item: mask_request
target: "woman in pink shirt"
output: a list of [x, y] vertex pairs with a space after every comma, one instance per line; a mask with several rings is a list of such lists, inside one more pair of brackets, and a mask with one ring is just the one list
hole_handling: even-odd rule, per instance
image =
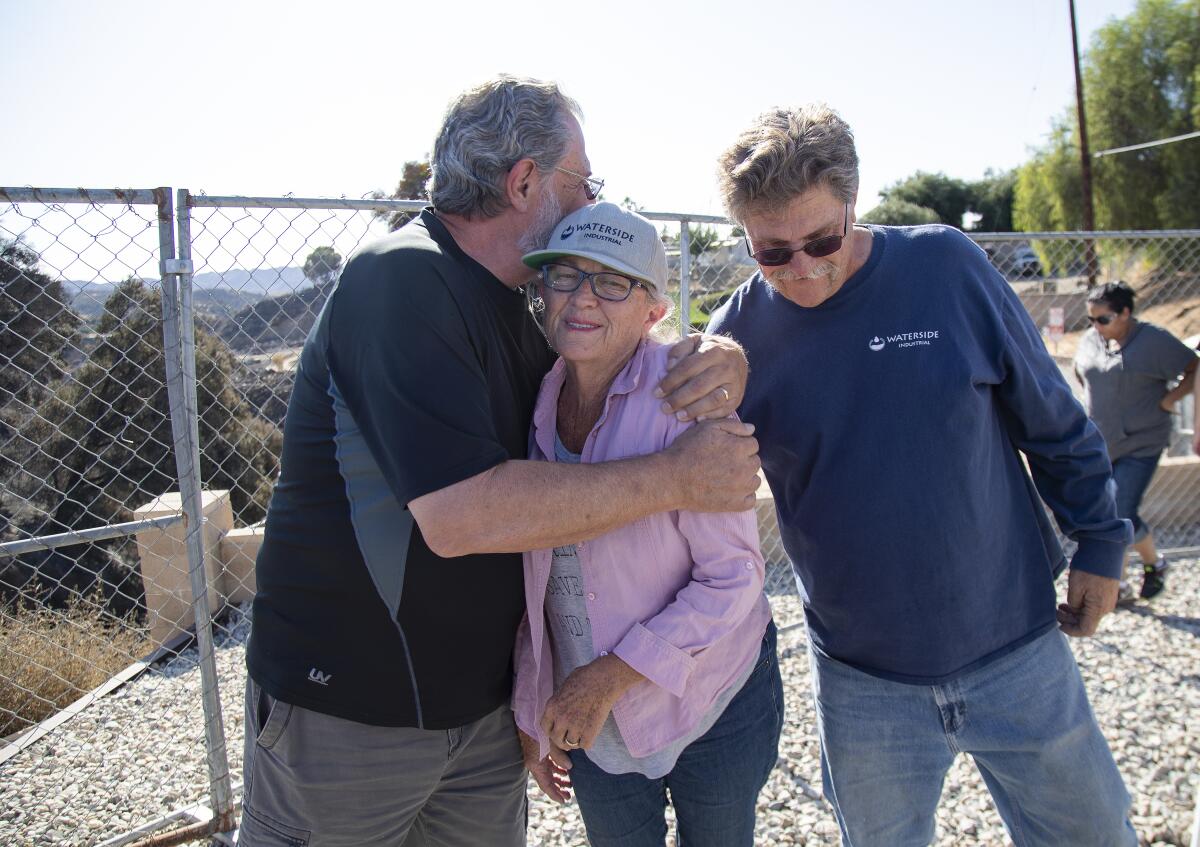
[[[726, 514], [681, 512], [658, 514], [572, 545], [529, 552], [523, 557], [527, 614], [516, 639], [514, 708], [528, 767], [545, 794], [564, 803], [573, 787], [592, 845], [664, 845], [667, 791], [675, 808], [679, 839], [690, 847], [752, 845], [756, 798], [776, 760], [783, 715], [782, 689], [769, 606], [763, 591], [764, 570], [754, 511]], [[603, 461], [660, 452], [689, 426], [662, 412], [653, 390], [666, 369], [668, 347], [650, 339], [651, 330], [668, 313], [666, 253], [651, 222], [607, 202], [579, 209], [559, 223], [546, 249], [525, 255], [525, 263], [541, 270], [540, 295], [547, 338], [561, 357], [542, 383], [531, 431], [531, 458], [563, 462]], [[586, 509], [583, 503], [545, 503], [546, 509]]]

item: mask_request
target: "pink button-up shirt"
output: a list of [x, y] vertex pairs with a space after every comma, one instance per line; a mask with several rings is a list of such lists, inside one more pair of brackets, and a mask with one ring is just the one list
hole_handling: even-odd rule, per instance
[[[646, 677], [617, 700], [612, 714], [631, 755], [644, 758], [692, 730], [718, 696], [756, 659], [771, 612], [763, 590], [764, 570], [754, 511], [735, 513], [667, 512], [649, 516], [577, 546], [596, 655], [614, 653]], [[666, 372], [667, 346], [645, 340], [611, 384], [602, 414], [587, 438], [581, 455], [584, 463], [646, 455], [664, 449], [689, 426], [662, 412], [653, 390]], [[553, 690], [554, 671], [543, 607], [552, 563], [551, 548], [523, 554], [527, 612], [516, 637], [513, 707], [519, 727], [539, 740], [542, 757], [548, 753], [548, 740], [538, 724]], [[554, 461], [557, 402], [566, 374], [561, 358], [543, 381], [534, 413], [531, 446], [532, 459]]]

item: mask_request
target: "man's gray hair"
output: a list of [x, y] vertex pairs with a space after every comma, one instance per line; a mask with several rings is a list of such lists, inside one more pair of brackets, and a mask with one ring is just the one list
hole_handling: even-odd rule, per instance
[[852, 203], [859, 187], [858, 160], [852, 131], [846, 122], [825, 103], [814, 103], [791, 109], [776, 108], [760, 115], [719, 158], [719, 189], [727, 212], [732, 219], [740, 222], [748, 212], [758, 210], [773, 211], [784, 207], [799, 195], [817, 187], [826, 187], [843, 203]]
[[478, 216], [488, 218], [498, 215], [509, 205], [505, 196], [505, 180], [510, 169], [522, 158], [531, 158], [542, 173], [552, 169], [563, 159], [572, 136], [566, 115], [581, 117], [580, 105], [564, 94], [555, 83], [507, 75], [501, 75], [461, 94], [450, 104], [432, 150], [430, 193], [433, 206], [439, 211], [471, 218]]

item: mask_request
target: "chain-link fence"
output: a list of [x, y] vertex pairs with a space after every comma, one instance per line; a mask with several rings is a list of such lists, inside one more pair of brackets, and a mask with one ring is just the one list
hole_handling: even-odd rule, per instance
[[[228, 829], [236, 812], [241, 748], [224, 740], [240, 736], [247, 605], [254, 592], [253, 562], [280, 453], [282, 426], [299, 352], [346, 257], [421, 205], [403, 201], [212, 197], [162, 189], [150, 192], [58, 192], [0, 189], [0, 589], [5, 602], [0, 635], [0, 735], [8, 736], [0, 755], [0, 841], [123, 844], [165, 825], [191, 824], [178, 837]], [[974, 235], [1024, 302], [1068, 376], [1074, 348], [1085, 326], [1088, 281], [1124, 279], [1139, 291], [1139, 315], [1194, 343], [1200, 324], [1200, 231], [1163, 233]], [[755, 268], [742, 241], [722, 218], [655, 213], [667, 245], [680, 326], [697, 325]], [[1144, 513], [1167, 548], [1200, 545], [1200, 461], [1190, 455], [1190, 401], [1179, 411], [1176, 436], [1145, 502]], [[796, 591], [765, 487], [758, 510], [771, 594]]]
[[[1083, 397], [1071, 362], [1088, 325], [1086, 301], [1090, 284], [1124, 281], [1136, 291], [1136, 317], [1163, 327], [1192, 348], [1200, 346], [1200, 230], [1188, 231], [1102, 233], [1092, 239], [1081, 233], [985, 235], [976, 239], [1008, 279], [1037, 325], [1041, 327], [1048, 346], [1078, 394]], [[1191, 396], [1174, 405], [1172, 438], [1141, 508], [1141, 515], [1153, 529], [1160, 547], [1179, 548], [1200, 546], [1200, 470], [1190, 450], [1195, 426], [1193, 401]]]
[[[118, 191], [0, 189], [0, 455], [0, 732], [4, 790], [0, 794], [0, 836], [8, 843], [93, 843], [135, 827], [177, 796], [211, 800], [225, 829], [232, 823], [232, 790], [224, 750], [208, 613], [219, 603], [202, 574], [204, 563], [193, 380], [193, 335], [179, 288], [171, 189]], [[198, 668], [197, 693], [176, 697], [170, 681]], [[138, 697], [121, 686], [139, 676]]]
[[[1036, 324], [1042, 329], [1048, 346], [1080, 400], [1083, 395], [1071, 362], [1083, 332], [1088, 328], [1086, 302], [1090, 285], [1123, 280], [1136, 289], [1138, 318], [1161, 325], [1193, 348], [1200, 344], [1200, 230], [1190, 231], [1085, 233], [988, 233], [970, 234], [1017, 293]], [[692, 216], [687, 234], [681, 240], [679, 227], [665, 231], [674, 278], [687, 278], [685, 309], [693, 326], [702, 329], [712, 311], [725, 301], [730, 291], [753, 273], [757, 266], [747, 252], [744, 238], [723, 226], [723, 218]], [[1171, 442], [1143, 503], [1141, 515], [1154, 530], [1160, 547], [1188, 548], [1200, 545], [1200, 467], [1190, 450], [1195, 425], [1191, 396], [1176, 404]], [[774, 525], [773, 509], [766, 505], [759, 514], [765, 552], [770, 566], [769, 590], [794, 591], [791, 574]]]

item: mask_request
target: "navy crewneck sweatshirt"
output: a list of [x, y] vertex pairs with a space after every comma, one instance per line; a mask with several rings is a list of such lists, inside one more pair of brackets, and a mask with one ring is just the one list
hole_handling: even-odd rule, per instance
[[746, 349], [751, 374], [740, 416], [755, 425], [765, 475], [774, 495], [782, 539], [799, 578], [812, 641], [825, 654], [883, 678], [918, 684], [946, 682], [1012, 651], [1055, 626], [1055, 579], [1066, 562], [1038, 495], [1052, 510], [1062, 531], [1079, 545], [1071, 567], [1116, 578], [1131, 528], [1116, 515], [1104, 442], [1074, 398], [1019, 300], [976, 245], [952, 227], [910, 227], [873, 227], [871, 256], [830, 299], [810, 309], [784, 299], [756, 272], [711, 319], [710, 332], [732, 335]]

